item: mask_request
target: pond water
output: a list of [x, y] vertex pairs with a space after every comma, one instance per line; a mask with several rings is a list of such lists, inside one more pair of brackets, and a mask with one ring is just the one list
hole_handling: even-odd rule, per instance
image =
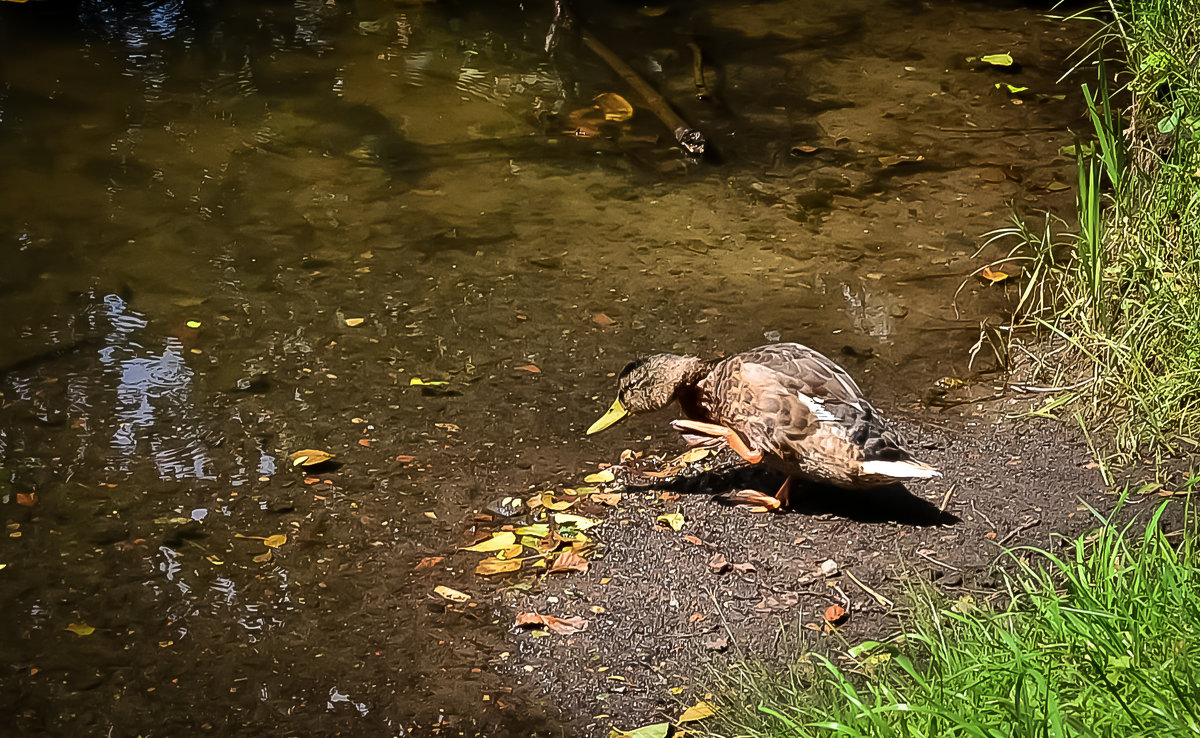
[[[1065, 206], [1073, 165], [1059, 153], [1080, 113], [1071, 84], [1055, 82], [1081, 35], [1020, 4], [851, 0], [845, 2], [577, 3], [577, 19], [656, 88], [711, 144], [704, 160], [688, 159], [642, 100], [545, 3], [300, 0], [282, 2], [44, 2], [0, 3], [0, 311], [0, 567], [0, 642], [7, 666], [0, 701], [13, 732], [92, 735], [335, 734], [560, 735], [560, 716], [499, 665], [512, 648], [487, 584], [460, 567], [419, 565], [471, 540], [473, 516], [490, 500], [569, 479], [642, 439], [646, 425], [584, 440], [582, 432], [610, 400], [612, 376], [634, 353], [667, 350], [715, 355], [781, 339], [805, 342], [838, 358], [890, 412], [916, 405], [936, 378], [988, 368], [987, 351], [967, 368], [980, 323], [1004, 309], [1006, 288], [968, 278], [997, 248], [974, 257], [987, 231], [1005, 225], [1010, 210]], [[578, 112], [606, 91], [629, 97], [635, 116], [578, 135]], [[309, 475], [286, 457], [306, 447], [336, 453], [337, 467]], [[431, 592], [440, 583], [477, 594], [470, 606], [450, 608]], [[1019, 60], [1010, 70], [967, 59], [1002, 50]]]

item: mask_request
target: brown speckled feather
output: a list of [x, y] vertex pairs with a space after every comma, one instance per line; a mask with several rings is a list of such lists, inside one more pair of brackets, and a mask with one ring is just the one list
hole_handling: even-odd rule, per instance
[[758, 348], [711, 363], [708, 372], [695, 383], [694, 408], [710, 422], [726, 425], [739, 433], [751, 449], [761, 451], [767, 464], [789, 474], [854, 486], [860, 481], [855, 476], [862, 462], [871, 460], [906, 461], [911, 459], [846, 371], [815, 350], [796, 343], [779, 343]]

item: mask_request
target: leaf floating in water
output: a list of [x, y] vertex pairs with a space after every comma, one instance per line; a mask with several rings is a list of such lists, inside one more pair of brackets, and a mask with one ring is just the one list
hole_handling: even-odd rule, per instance
[[489, 558], [481, 561], [477, 567], [475, 573], [482, 576], [490, 576], [517, 571], [522, 567], [522, 561], [518, 560], [509, 560], [497, 558]]
[[600, 483], [605, 483], [614, 481], [615, 477], [614, 473], [610, 469], [606, 469], [599, 472], [589, 475], [584, 478], [585, 482], [593, 484]]
[[996, 66], [1007, 67], [1012, 66], [1014, 63], [1013, 57], [1008, 53], [999, 53], [982, 56], [980, 59], [982, 62]]
[[685, 710], [678, 720], [681, 723], [701, 720], [710, 717], [715, 714], [716, 708], [709, 703], [702, 700]]
[[427, 380], [417, 377], [411, 377], [409, 384], [411, 386], [444, 386], [450, 383], [446, 381], [436, 380]]
[[334, 458], [334, 454], [324, 451], [316, 449], [304, 449], [291, 454], [287, 457], [291, 462], [293, 466], [314, 466]]
[[251, 558], [255, 563], [264, 563], [268, 562], [272, 560], [272, 552], [269, 548], [268, 550]]
[[657, 521], [664, 523], [676, 531], [678, 531], [683, 527], [685, 520], [684, 516], [678, 512], [673, 513], [667, 513], [658, 516]]
[[547, 572], [552, 574], [559, 573], [568, 573], [574, 571], [585, 573], [588, 571], [589, 563], [586, 559], [571, 551], [566, 551], [556, 557]]
[[606, 327], [616, 324], [615, 320], [603, 312], [594, 314], [593, 318], [593, 322], [602, 327]]
[[185, 323], [187, 327], [193, 329], [197, 329], [202, 326], [202, 322], [198, 320], [189, 320]]
[[345, 325], [349, 327], [356, 327], [360, 325], [364, 322], [364, 318], [346, 318], [344, 321]]
[[1012, 94], [1018, 94], [1029, 90], [1028, 86], [1018, 86], [1003, 82], [999, 82], [994, 85], [998, 89], [1007, 89], [1008, 92]]
[[95, 628], [84, 623], [70, 623], [65, 629], [81, 637], [90, 635], [95, 632]]
[[617, 122], [627, 121], [633, 116], [634, 110], [632, 105], [623, 97], [615, 93], [601, 93], [594, 98], [596, 105], [603, 113], [606, 120]]
[[992, 284], [995, 284], [1003, 281], [1012, 276], [1002, 271], [993, 271], [990, 267], [986, 267], [980, 272], [979, 276], [986, 281]]
[[1048, 184], [1046, 189], [1052, 192], [1064, 191], [1070, 189], [1069, 185], [1055, 181], [1053, 181]]
[[477, 552], [491, 552], [507, 550], [516, 543], [516, 534], [511, 531], [501, 531], [492, 534], [490, 538], [471, 546], [463, 548], [463, 550]]
[[434, 588], [435, 593], [445, 599], [452, 602], [459, 603], [465, 602], [470, 600], [471, 596], [465, 593], [442, 585], [439, 585]]
[[287, 543], [287, 538], [286, 534], [277, 534], [268, 537], [263, 540], [264, 545], [270, 548], [277, 548], [282, 546]]
[[517, 370], [526, 371], [532, 373], [541, 373], [540, 368], [533, 364], [530, 364], [516, 367]]
[[529, 612], [531, 613], [521, 613], [516, 616], [516, 626], [521, 627], [544, 627], [553, 632], [562, 635], [569, 635], [586, 629], [587, 621], [581, 616], [561, 618]]
[[17, 504], [22, 506], [31, 507], [36, 504], [36, 493], [17, 493], [16, 498]]

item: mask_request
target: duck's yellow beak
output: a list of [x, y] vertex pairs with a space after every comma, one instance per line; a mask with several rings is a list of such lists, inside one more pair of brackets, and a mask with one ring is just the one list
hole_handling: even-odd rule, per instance
[[605, 429], [619, 421], [629, 413], [622, 405], [618, 398], [603, 415], [587, 429], [586, 434], [590, 435]]

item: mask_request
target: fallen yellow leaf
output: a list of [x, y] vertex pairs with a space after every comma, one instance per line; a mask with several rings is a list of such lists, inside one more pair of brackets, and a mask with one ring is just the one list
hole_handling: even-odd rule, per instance
[[362, 324], [364, 322], [364, 318], [346, 318], [344, 322], [347, 326], [351, 327], [355, 327]]
[[1003, 271], [994, 271], [989, 267], [985, 267], [980, 273], [981, 278], [993, 284], [998, 283], [1007, 279], [1011, 276]]
[[90, 635], [95, 632], [95, 628], [83, 623], [70, 623], [65, 629], [81, 637]]
[[508, 560], [497, 558], [489, 558], [481, 561], [477, 567], [475, 573], [482, 576], [489, 576], [516, 571], [520, 569], [523, 562], [519, 560]]
[[590, 484], [612, 482], [615, 478], [614, 474], [610, 469], [606, 469], [599, 472], [589, 475], [584, 478], [584, 481]]
[[673, 513], [667, 513], [658, 516], [657, 521], [666, 524], [674, 530], [678, 531], [683, 527], [685, 520], [684, 516], [678, 512]]
[[313, 466], [332, 459], [335, 455], [328, 452], [316, 449], [305, 449], [291, 453], [288, 457], [293, 466]]
[[277, 534], [268, 537], [263, 540], [264, 545], [270, 548], [277, 548], [287, 543], [287, 538], [286, 534]]
[[427, 380], [416, 377], [410, 378], [410, 386], [440, 386], [447, 385], [448, 381], [434, 380]]
[[687, 451], [680, 455], [678, 460], [683, 463], [692, 463], [703, 459], [710, 455], [711, 451], [705, 448], [695, 448]]
[[511, 531], [501, 531], [492, 534], [491, 538], [485, 540], [472, 546], [463, 548], [463, 550], [477, 552], [491, 552], [507, 550], [513, 546], [516, 542], [516, 534]]
[[704, 701], [700, 701], [686, 710], [679, 718], [679, 723], [701, 720], [712, 716], [717, 709], [709, 703]]

